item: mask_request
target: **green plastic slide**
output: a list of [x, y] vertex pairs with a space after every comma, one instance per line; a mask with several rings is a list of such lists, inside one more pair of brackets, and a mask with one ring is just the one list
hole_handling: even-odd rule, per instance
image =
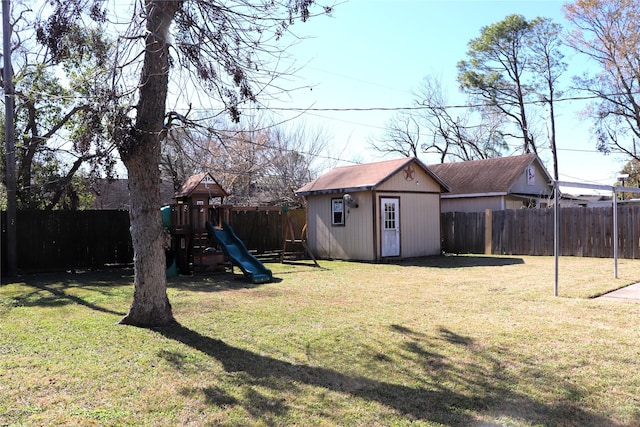
[[254, 256], [249, 252], [243, 242], [236, 235], [228, 223], [223, 222], [222, 228], [215, 228], [210, 222], [206, 222], [206, 227], [207, 231], [214, 240], [221, 248], [234, 265], [238, 266], [242, 271], [245, 277], [253, 283], [266, 283], [272, 281], [272, 272], [268, 269]]

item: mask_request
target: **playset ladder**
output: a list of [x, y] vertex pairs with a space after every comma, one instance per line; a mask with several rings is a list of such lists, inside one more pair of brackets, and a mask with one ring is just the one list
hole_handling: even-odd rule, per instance
[[306, 240], [307, 224], [304, 225], [298, 238], [295, 234], [293, 222], [286, 209], [284, 213], [287, 220], [285, 226], [285, 232], [283, 245], [283, 249], [281, 255], [281, 263], [292, 262], [286, 259], [288, 253], [293, 253], [291, 252], [286, 252], [291, 249], [290, 246], [294, 248], [300, 249], [300, 245], [302, 248], [302, 252], [299, 251], [292, 254], [296, 255], [302, 255], [297, 259], [301, 259], [304, 255], [308, 255], [316, 266], [320, 267], [317, 261], [313, 254], [308, 248]]

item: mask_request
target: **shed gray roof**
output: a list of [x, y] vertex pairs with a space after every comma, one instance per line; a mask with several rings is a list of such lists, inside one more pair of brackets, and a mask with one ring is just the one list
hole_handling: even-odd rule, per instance
[[522, 175], [527, 167], [536, 162], [546, 175], [547, 179], [551, 182], [551, 178], [535, 153], [521, 155], [462, 162], [457, 162], [429, 165], [428, 167], [445, 182], [449, 185], [451, 191], [449, 195], [464, 194], [509, 193], [516, 180]]
[[296, 194], [302, 196], [313, 194], [334, 193], [343, 192], [366, 191], [373, 190], [383, 183], [393, 175], [401, 170], [411, 163], [415, 163], [440, 184], [443, 191], [448, 191], [449, 187], [435, 174], [425, 165], [416, 158], [402, 158], [398, 159], [356, 165], [337, 167], [329, 171], [297, 190]]

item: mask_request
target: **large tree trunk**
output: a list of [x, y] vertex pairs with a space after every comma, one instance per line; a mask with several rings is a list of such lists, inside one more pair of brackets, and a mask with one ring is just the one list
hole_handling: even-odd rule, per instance
[[131, 231], [134, 254], [134, 298], [128, 314], [122, 319], [121, 323], [145, 327], [162, 326], [174, 321], [171, 307], [166, 291], [166, 269], [164, 251], [164, 239], [160, 208], [160, 141], [164, 134], [164, 124], [169, 71], [168, 30], [176, 11], [181, 5], [181, 1], [162, 1], [146, 0], [147, 18], [146, 47], [140, 85], [140, 97], [137, 109], [135, 128], [131, 131], [129, 141], [122, 143], [119, 149], [123, 161], [127, 167], [131, 201], [130, 212]]
[[128, 176], [131, 201], [130, 210], [131, 235], [134, 251], [134, 298], [128, 314], [122, 319], [120, 323], [146, 327], [159, 326], [174, 322], [171, 306], [166, 291], [166, 270], [164, 250], [164, 233], [161, 219], [159, 183], [160, 175], [157, 163], [153, 163], [159, 154], [155, 148], [149, 147], [149, 149], [140, 151], [140, 155], [132, 156], [127, 161]]

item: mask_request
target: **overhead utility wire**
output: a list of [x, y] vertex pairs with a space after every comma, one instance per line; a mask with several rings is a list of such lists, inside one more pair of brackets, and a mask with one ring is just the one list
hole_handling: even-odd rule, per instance
[[[404, 111], [432, 109], [440, 109], [444, 110], [449, 109], [475, 108], [491, 106], [493, 104], [487, 103], [480, 103], [476, 104], [457, 104], [442, 106], [421, 105], [404, 107], [330, 107], [323, 108], [315, 107], [269, 107], [264, 109], [276, 111], [299, 111], [322, 112], [356, 112], [379, 111]], [[596, 95], [580, 96], [561, 98], [556, 99], [555, 102], [559, 102], [576, 101], [603, 98], [603, 96]], [[530, 101], [524, 103], [526, 104], [540, 104], [547, 101]], [[620, 96], [628, 94], [613, 93], [604, 96]], [[519, 105], [515, 103], [502, 103], [508, 105]], [[640, 91], [631, 93], [637, 95]]]
[[[488, 103], [466, 104], [456, 104], [441, 106], [424, 105], [408, 106], [376, 107], [378, 106], [366, 107], [274, 107], [262, 106], [254, 107], [258, 110], [279, 111], [312, 112], [357, 112], [380, 111], [409, 111], [414, 110], [437, 109], [447, 110], [448, 109], [457, 109], [487, 107], [493, 105]], [[634, 95], [640, 95], [640, 91], [628, 93], [614, 93], [599, 95], [594, 95], [576, 96], [556, 99], [555, 102], [581, 101], [608, 97]], [[70, 95], [54, 95], [42, 92], [30, 92], [34, 94], [46, 95], [47, 99], [72, 100], [100, 100], [104, 97], [98, 96]], [[548, 101], [541, 100], [524, 102], [528, 105], [535, 104], [542, 104]], [[191, 108], [191, 111], [208, 111], [212, 108]], [[503, 103], [503, 105], [518, 105], [518, 103]]]

